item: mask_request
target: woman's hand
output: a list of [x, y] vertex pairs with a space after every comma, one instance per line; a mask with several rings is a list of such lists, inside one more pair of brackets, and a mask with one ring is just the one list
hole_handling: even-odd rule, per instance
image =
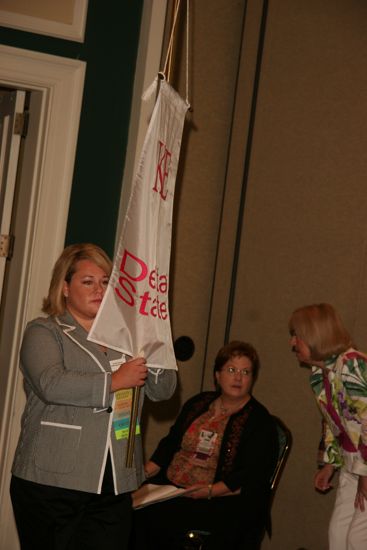
[[239, 494], [240, 490], [232, 492], [224, 482], [220, 481], [213, 484], [205, 484], [199, 483], [186, 488], [188, 492], [183, 495], [189, 498], [198, 499], [210, 499], [215, 497]]
[[158, 474], [161, 469], [162, 468], [152, 461], [151, 462], [150, 460], [146, 462], [144, 466], [144, 471], [146, 478], [149, 478], [157, 474]]
[[365, 502], [367, 499], [367, 476], [364, 476], [360, 475], [358, 481], [358, 486], [356, 495], [355, 500], [355, 508], [359, 509], [363, 512], [365, 509]]
[[126, 389], [144, 385], [148, 374], [148, 370], [146, 366], [146, 359], [142, 357], [139, 357], [123, 363], [113, 374], [112, 372], [111, 393], [121, 389]]
[[325, 492], [332, 488], [332, 486], [330, 483], [332, 477], [334, 473], [334, 467], [330, 464], [325, 464], [321, 469], [316, 472], [314, 479], [314, 485], [316, 489], [322, 492]]
[[183, 495], [183, 496], [194, 499], [208, 499], [215, 495], [212, 494], [212, 485], [204, 484], [206, 485], [200, 484], [196, 484], [186, 488], [188, 492]]

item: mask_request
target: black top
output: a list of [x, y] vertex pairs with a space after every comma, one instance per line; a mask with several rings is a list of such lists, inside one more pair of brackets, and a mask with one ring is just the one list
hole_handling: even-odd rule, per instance
[[[278, 441], [276, 428], [274, 420], [265, 407], [252, 396], [242, 409], [231, 415], [224, 431], [214, 482], [223, 481], [232, 492], [241, 487], [241, 493], [253, 499], [268, 493], [270, 488], [270, 480], [277, 461], [278, 453]], [[166, 437], [161, 440], [150, 459], [162, 468], [161, 472], [155, 479], [151, 478], [148, 482], [164, 482], [167, 469], [174, 455], [180, 448], [184, 433], [195, 419], [208, 410], [209, 406], [219, 395], [215, 392], [203, 392], [188, 400], [184, 405], [174, 424]]]

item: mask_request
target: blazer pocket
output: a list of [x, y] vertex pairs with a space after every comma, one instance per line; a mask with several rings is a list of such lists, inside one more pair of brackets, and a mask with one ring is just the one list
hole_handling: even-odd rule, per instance
[[35, 463], [37, 467], [45, 471], [62, 474], [70, 473], [75, 468], [81, 436], [82, 427], [73, 425], [46, 421], [41, 421], [37, 441], [35, 459]]

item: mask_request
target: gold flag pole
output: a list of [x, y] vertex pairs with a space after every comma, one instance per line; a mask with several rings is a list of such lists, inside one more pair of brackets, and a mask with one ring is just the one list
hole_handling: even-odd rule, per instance
[[174, 39], [175, 37], [177, 20], [180, 7], [180, 0], [175, 0], [174, 7], [173, 15], [173, 19], [171, 25], [171, 29], [168, 46], [167, 47], [167, 52], [163, 70], [162, 72], [165, 76], [168, 82], [170, 82], [173, 60]]
[[[136, 429], [141, 390], [141, 387], [134, 387], [132, 390], [132, 396], [131, 413], [127, 445], [126, 462], [126, 467], [131, 468], [133, 464], [133, 460], [135, 444]], [[171, 34], [169, 42], [166, 60], [163, 72], [163, 76], [166, 73], [167, 65], [169, 66], [168, 71], [168, 80], [169, 82], [173, 59], [173, 44], [176, 27], [176, 24], [181, 0], [175, 0], [174, 11], [174, 16], [171, 28]]]
[[137, 423], [139, 403], [140, 399], [141, 387], [137, 386], [132, 389], [132, 395], [131, 416], [130, 420], [128, 440], [127, 444], [126, 463], [126, 468], [131, 468], [133, 464], [133, 459], [135, 443], [136, 427]]

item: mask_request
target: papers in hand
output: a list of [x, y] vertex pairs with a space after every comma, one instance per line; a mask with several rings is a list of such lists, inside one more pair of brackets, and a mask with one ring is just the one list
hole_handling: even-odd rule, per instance
[[144, 507], [148, 505], [163, 501], [180, 496], [190, 491], [188, 489], [175, 487], [174, 485], [164, 485], [144, 484], [137, 490], [132, 494], [132, 498], [133, 508], [136, 509]]

